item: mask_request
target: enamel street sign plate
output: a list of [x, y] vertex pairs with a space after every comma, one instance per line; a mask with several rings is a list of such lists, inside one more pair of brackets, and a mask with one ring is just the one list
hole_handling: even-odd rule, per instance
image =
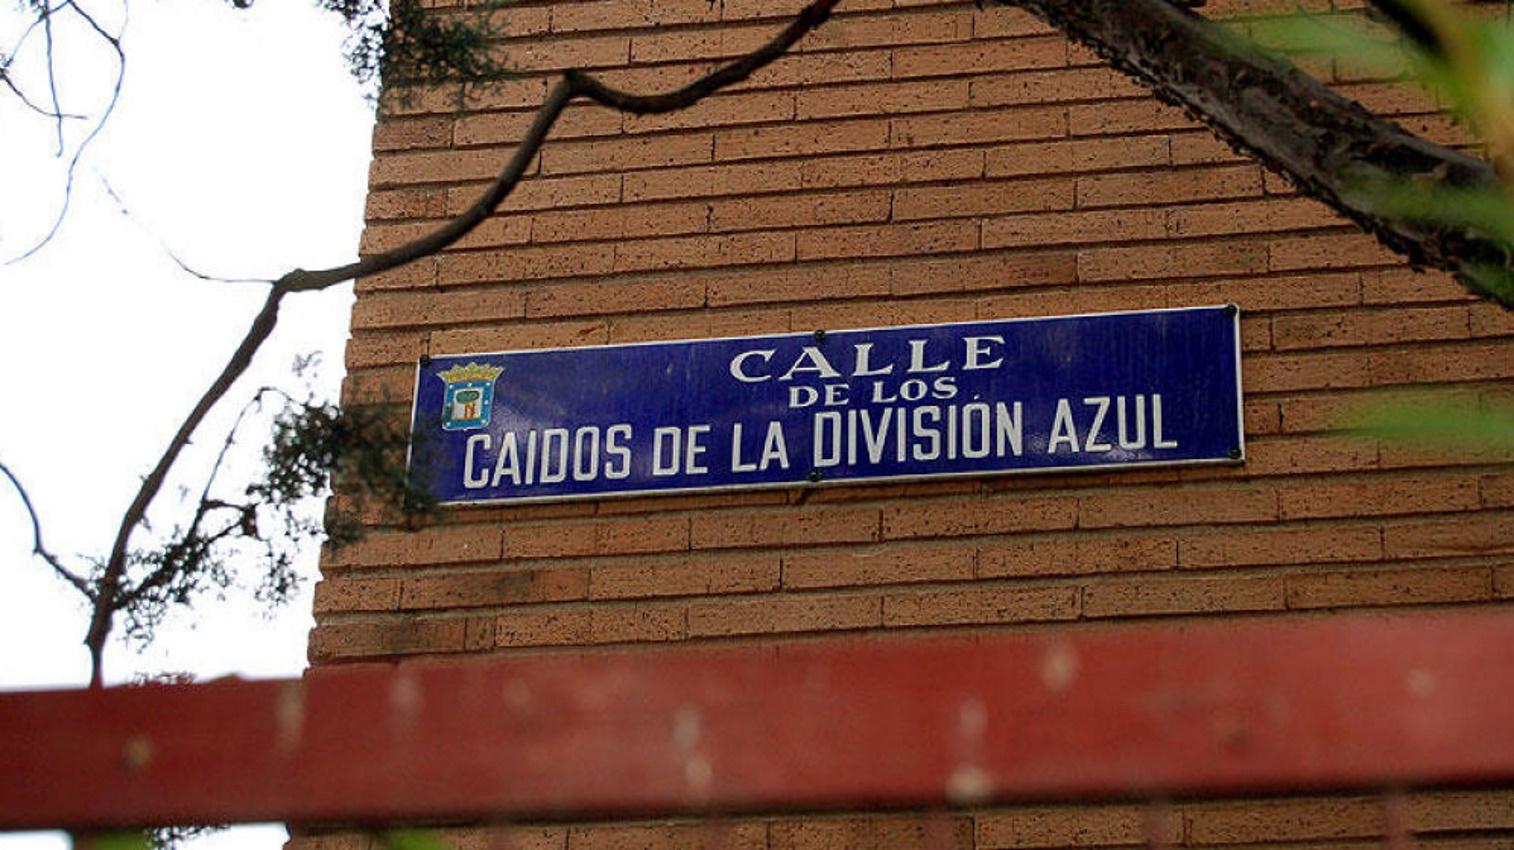
[[1242, 461], [1243, 456], [1238, 313], [1230, 305], [1197, 308], [435, 357], [420, 362], [411, 433], [411, 475], [446, 505], [944, 477]]

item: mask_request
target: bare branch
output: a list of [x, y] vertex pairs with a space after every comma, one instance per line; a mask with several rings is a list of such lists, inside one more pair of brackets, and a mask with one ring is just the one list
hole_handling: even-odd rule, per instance
[[76, 114], [56, 112], [51, 111], [34, 103], [13, 81], [4, 66], [0, 64], [0, 80], [17, 98], [27, 108], [45, 117], [60, 120], [82, 120], [85, 116]]
[[0, 470], [10, 481], [19, 495], [29, 515], [33, 528], [34, 538], [33, 553], [51, 566], [57, 574], [72, 585], [82, 594], [93, 602], [96, 598], [87, 581], [64, 567], [60, 560], [44, 546], [39, 518], [27, 492], [17, 477], [4, 463], [0, 461]]
[[[92, 30], [113, 49], [117, 59], [117, 74], [106, 107], [87, 135], [82, 139], [71, 158], [66, 171], [63, 201], [55, 218], [47, 231], [38, 242], [21, 254], [6, 261], [4, 266], [20, 262], [34, 255], [52, 241], [61, 227], [71, 203], [78, 166], [85, 152], [100, 134], [119, 103], [126, 70], [126, 55], [122, 47], [120, 34], [113, 35], [104, 29], [93, 16], [85, 11], [73, 0], [66, 0], [58, 6], [48, 8], [49, 15], [55, 10], [70, 8], [84, 20]], [[123, 18], [122, 34], [127, 24]], [[49, 49], [49, 62], [52, 55]], [[60, 155], [62, 154], [60, 137]]]
[[[264, 397], [269, 394], [284, 395], [282, 391], [272, 387], [263, 387], [258, 390], [241, 409], [224, 439], [203, 487], [193, 518], [181, 536], [185, 541], [199, 536], [199, 527], [211, 511], [228, 509], [245, 515], [248, 506], [230, 504], [218, 499], [213, 499], [210, 494], [230, 450], [235, 445], [238, 432], [250, 412], [261, 407]], [[176, 569], [175, 565], [166, 563], [153, 573], [142, 579], [134, 588], [121, 590], [114, 603], [118, 610], [127, 606], [153, 587], [165, 583]], [[207, 539], [212, 540], [223, 538], [224, 532]]]
[[689, 107], [712, 93], [743, 80], [782, 55], [804, 35], [827, 20], [838, 0], [813, 0], [783, 31], [753, 52], [680, 89], [660, 95], [640, 96], [616, 91], [583, 72], [570, 71], [551, 89], [527, 133], [493, 182], [469, 208], [433, 232], [394, 249], [334, 268], [314, 271], [296, 269], [275, 280], [264, 304], [235, 352], [183, 422], [123, 516], [100, 583], [100, 594], [86, 641], [92, 653], [92, 687], [102, 682], [101, 659], [126, 568], [130, 537], [161, 488], [168, 473], [211, 408], [220, 400], [250, 365], [255, 354], [275, 328], [282, 298], [292, 293], [320, 290], [359, 277], [377, 274], [439, 252], [467, 235], [492, 214], [517, 185], [571, 99], [580, 95], [610, 107], [640, 113], [667, 112]]
[[128, 206], [103, 173], [95, 172], [107, 194], [117, 206], [120, 213], [158, 243], [160, 248], [168, 258], [184, 272], [196, 278], [210, 282], [234, 284], [271, 284], [272, 280], [264, 278], [232, 278], [212, 275], [198, 270], [189, 265], [170, 247], [166, 241], [132, 213]]
[[41, 11], [45, 48], [45, 62], [48, 85], [52, 107], [52, 114], [59, 116], [56, 120], [56, 134], [57, 156], [61, 157], [64, 153], [64, 132], [61, 108], [57, 88], [54, 50], [55, 46], [52, 28], [52, 9], [44, 6]]
[[1500, 184], [1490, 163], [1414, 136], [1300, 71], [1285, 59], [1239, 41], [1232, 33], [1164, 0], [1088, 0], [1072, 4], [1061, 0], [996, 0], [1002, 4], [1022, 7], [1088, 47], [1166, 102], [1181, 106], [1231, 145], [1286, 175], [1305, 193], [1329, 205], [1416, 266], [1432, 266], [1452, 271], [1467, 289], [1514, 308], [1514, 248], [1476, 228], [1384, 215], [1363, 186], [1373, 181], [1392, 181], [1415, 177], [1454, 188], [1500, 191]]

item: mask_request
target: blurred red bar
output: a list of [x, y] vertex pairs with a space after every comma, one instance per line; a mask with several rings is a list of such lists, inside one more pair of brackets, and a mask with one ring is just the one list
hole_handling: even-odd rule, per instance
[[0, 695], [0, 830], [279, 820], [372, 822], [482, 816], [511, 818], [954, 805], [1025, 799], [1080, 799], [1514, 781], [1514, 612], [1400, 617], [1363, 616], [1113, 629], [1065, 629], [947, 642], [893, 638], [842, 645], [462, 660], [320, 670], [302, 681], [218, 681], [205, 684]]

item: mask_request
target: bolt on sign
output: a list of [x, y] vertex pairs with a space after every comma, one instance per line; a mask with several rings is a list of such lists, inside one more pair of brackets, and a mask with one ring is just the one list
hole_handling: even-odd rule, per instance
[[410, 450], [410, 475], [445, 504], [468, 504], [1036, 472], [1095, 470], [1157, 465], [1240, 462], [1244, 455], [1240, 383], [1238, 309], [1226, 306], [464, 355], [424, 358], [418, 366]]

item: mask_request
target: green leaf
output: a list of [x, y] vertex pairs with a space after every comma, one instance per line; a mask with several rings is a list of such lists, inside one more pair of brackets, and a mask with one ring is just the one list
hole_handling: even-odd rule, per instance
[[432, 830], [408, 829], [406, 830], [394, 830], [383, 833], [379, 836], [386, 850], [453, 850], [450, 846], [439, 838]]
[[1411, 181], [1374, 181], [1360, 184], [1358, 190], [1367, 204], [1379, 214], [1390, 218], [1411, 219], [1441, 224], [1449, 227], [1474, 229], [1501, 240], [1514, 242], [1514, 205], [1503, 191], [1491, 188], [1465, 188], [1435, 185], [1424, 186]]
[[152, 850], [152, 841], [148, 834], [137, 831], [103, 833], [93, 838], [93, 846], [99, 850]]
[[1410, 399], [1401, 398], [1379, 403], [1363, 412], [1359, 431], [1366, 435], [1433, 448], [1447, 449], [1514, 450], [1514, 412], [1503, 410], [1487, 410], [1470, 408], [1464, 404], [1438, 403], [1434, 397]]

